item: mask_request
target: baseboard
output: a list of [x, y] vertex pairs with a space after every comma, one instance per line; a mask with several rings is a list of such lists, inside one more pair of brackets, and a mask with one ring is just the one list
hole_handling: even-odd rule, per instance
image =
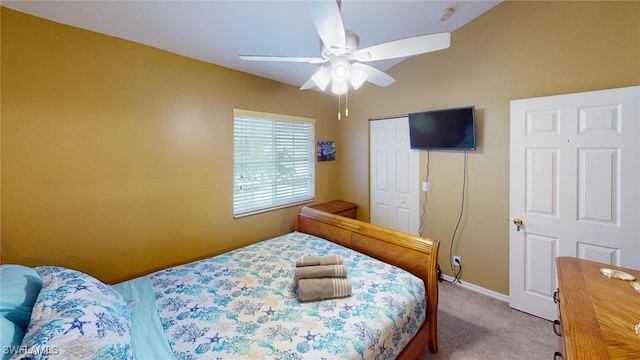
[[[460, 282], [456, 282], [456, 285], [468, 289], [472, 291], [477, 292], [495, 299], [505, 302], [509, 303], [509, 297], [506, 295], [484, 288], [470, 283], [466, 281], [462, 281]], [[448, 275], [442, 274], [443, 279], [449, 282], [453, 282], [454, 278]]]

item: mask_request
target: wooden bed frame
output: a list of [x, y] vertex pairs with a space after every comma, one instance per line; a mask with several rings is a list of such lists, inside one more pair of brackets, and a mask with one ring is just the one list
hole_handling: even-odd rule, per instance
[[307, 207], [303, 207], [299, 212], [295, 224], [295, 230], [320, 237], [401, 268], [410, 272], [424, 281], [426, 291], [425, 295], [427, 307], [426, 319], [416, 334], [396, 359], [418, 359], [426, 346], [434, 353], [437, 351], [437, 324], [438, 290], [437, 262], [439, 247], [439, 241], [420, 237], [395, 231], [352, 219], [324, 212]]

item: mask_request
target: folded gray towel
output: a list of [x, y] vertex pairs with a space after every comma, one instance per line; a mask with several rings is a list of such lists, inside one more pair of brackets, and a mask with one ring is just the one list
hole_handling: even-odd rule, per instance
[[347, 277], [347, 269], [345, 265], [316, 265], [318, 266], [313, 266], [295, 267], [295, 279], [315, 278], [334, 277], [338, 277], [342, 278]]
[[352, 291], [352, 286], [350, 280], [347, 278], [340, 278], [332, 277], [330, 278], [316, 278], [300, 279], [297, 281], [298, 287], [298, 297], [302, 302], [344, 297], [350, 296]]
[[307, 266], [324, 265], [342, 265], [344, 261], [341, 255], [327, 255], [325, 256], [302, 256], [296, 260], [296, 266], [299, 267]]

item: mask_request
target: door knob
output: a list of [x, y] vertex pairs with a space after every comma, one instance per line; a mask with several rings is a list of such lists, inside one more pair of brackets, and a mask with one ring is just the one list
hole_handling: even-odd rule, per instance
[[513, 219], [513, 223], [517, 226], [517, 231], [520, 231], [520, 228], [523, 224], [523, 220], [520, 218], [517, 217]]

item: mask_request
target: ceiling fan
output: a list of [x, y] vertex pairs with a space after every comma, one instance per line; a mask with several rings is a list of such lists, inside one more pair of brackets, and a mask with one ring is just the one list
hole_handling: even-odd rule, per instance
[[323, 64], [300, 89], [305, 90], [316, 86], [324, 92], [331, 83], [331, 91], [336, 94], [345, 94], [349, 89], [349, 84], [353, 89], [357, 89], [366, 81], [382, 87], [390, 86], [396, 80], [384, 72], [364, 63], [368, 62], [412, 56], [448, 48], [450, 44], [450, 33], [446, 32], [416, 36], [375, 45], [364, 49], [359, 49], [359, 36], [355, 33], [345, 29], [340, 9], [341, 0], [334, 1], [322, 0], [309, 0], [308, 5], [314, 25], [320, 37], [321, 57], [260, 56], [252, 55], [240, 55], [240, 59], [255, 61], [270, 61], [301, 62], [315, 64]]

